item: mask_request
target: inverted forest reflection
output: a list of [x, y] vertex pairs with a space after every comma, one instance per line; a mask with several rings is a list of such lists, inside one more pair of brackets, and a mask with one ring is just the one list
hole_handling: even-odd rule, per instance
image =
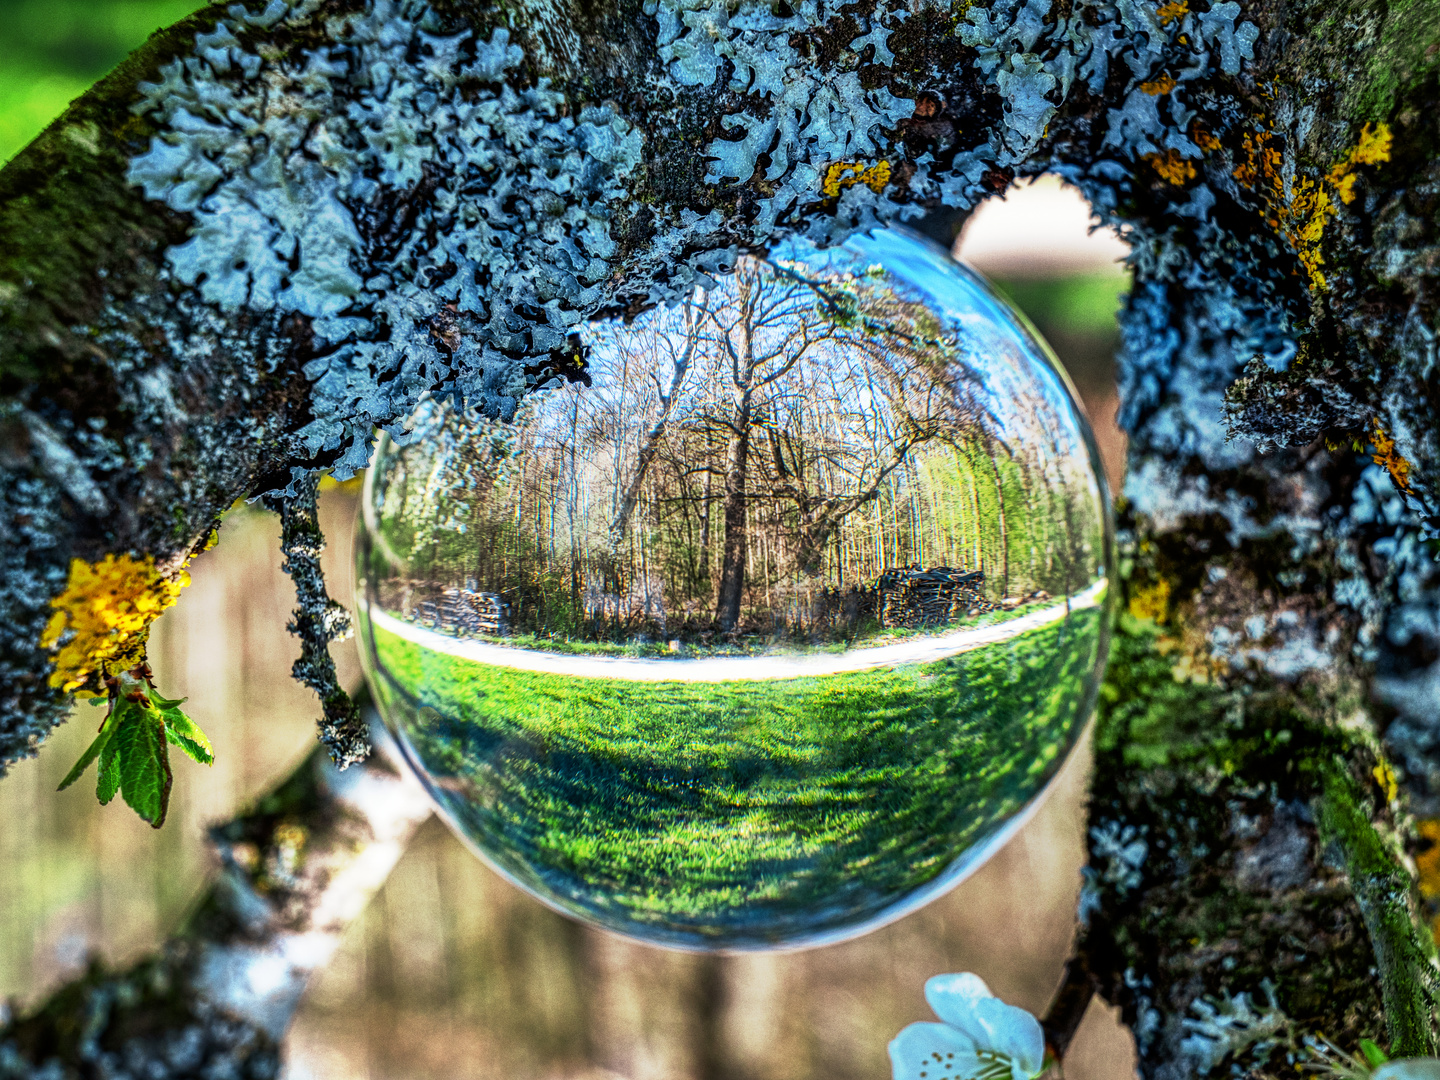
[[1092, 703], [1105, 652], [1106, 521], [1096, 463], [1067, 388], [1036, 341], [983, 281], [913, 234], [891, 229], [823, 251], [795, 243], [764, 259], [741, 257], [732, 273], [667, 308], [580, 328], [575, 376], [527, 395], [512, 418], [494, 422], [428, 401], [412, 418], [404, 445], [382, 441], [365, 490], [360, 550], [362, 656], [381, 712], [455, 829], [506, 875], [559, 909], [647, 941], [690, 947], [756, 948], [836, 940], [900, 915], [956, 881], [990, 855], [1063, 762]]
[[[579, 1080], [809, 1080], [871, 1080], [889, 1075], [884, 1045], [905, 1023], [931, 1015], [920, 993], [924, 978], [940, 971], [977, 970], [1005, 999], [1043, 1011], [1070, 944], [1084, 848], [1084, 772], [1078, 752], [1055, 794], [1010, 845], [955, 891], [893, 925], [850, 943], [802, 953], [745, 957], [702, 957], [658, 951], [580, 926], [545, 908], [489, 871], [437, 821], [426, 827], [309, 994], [288, 1048], [292, 1075], [320, 1080]], [[0, 783], [0, 820], [26, 823], [23, 829], [0, 830], [0, 996], [31, 1002], [74, 972], [91, 949], [120, 964], [152, 949], [175, 924], [209, 872], [203, 828], [265, 789], [313, 745], [314, 698], [288, 676], [297, 645], [277, 629], [294, 603], [291, 583], [279, 572], [278, 525], [270, 516], [244, 507], [227, 518], [220, 546], [194, 563], [194, 584], [154, 630], [151, 653], [161, 682], [183, 696], [218, 748], [214, 769], [177, 770], [172, 821], [157, 835], [122, 806], [98, 807], [90, 790], [53, 791], [94, 732], [88, 708]], [[1076, 377], [1116, 485], [1123, 444], [1115, 426], [1113, 300], [1124, 279], [1098, 274], [1006, 282]], [[1065, 1064], [1070, 1080], [1116, 1080], [1134, 1075], [1128, 1035], [1096, 1004]], [[337, 596], [346, 596], [356, 495], [332, 488], [322, 496], [327, 575]], [[359, 676], [353, 642], [335, 647], [342, 678], [353, 685]]]

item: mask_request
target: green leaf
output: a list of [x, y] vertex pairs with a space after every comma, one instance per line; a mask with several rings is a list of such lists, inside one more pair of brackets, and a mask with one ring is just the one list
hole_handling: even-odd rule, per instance
[[115, 715], [113, 710], [103, 720], [99, 733], [59, 785], [56, 791], [62, 791], [76, 782], [107, 745], [115, 729]]
[[1360, 1039], [1359, 1044], [1359, 1049], [1370, 1066], [1377, 1067], [1389, 1061], [1388, 1055], [1371, 1039]]
[[144, 820], [157, 829], [163, 824], [168, 808], [168, 801], [173, 779], [169, 763], [164, 723], [158, 711], [144, 705], [128, 710], [118, 726], [110, 744], [115, 747], [120, 791], [125, 801]]
[[167, 725], [165, 731], [168, 742], [177, 747], [190, 758], [200, 764], [209, 765], [213, 764], [213, 754], [207, 748], [209, 743], [201, 744], [177, 733]]
[[158, 829], [167, 815], [173, 776], [168, 756], [168, 744], [176, 745], [193, 760], [208, 765], [214, 762], [213, 746], [200, 728], [179, 708], [185, 699], [166, 699], [149, 687], [138, 702], [122, 694], [116, 697], [98, 735], [61, 784], [61, 790], [75, 782], [98, 757], [97, 799], [106, 806], [119, 792], [140, 817]]
[[143, 706], [121, 696], [114, 701], [107, 722], [111, 735], [101, 749], [96, 794], [101, 805], [108, 805], [120, 788], [119, 746], [114, 735], [132, 721], [137, 714], [143, 712]]
[[108, 805], [120, 788], [120, 780], [119, 759], [113, 744], [107, 746], [107, 752], [102, 758], [99, 770], [96, 795], [101, 805]]
[[183, 712], [177, 707], [187, 699], [169, 700], [152, 693], [151, 699], [160, 711], [167, 739], [199, 764], [213, 765], [214, 757], [213, 748], [203, 731]]

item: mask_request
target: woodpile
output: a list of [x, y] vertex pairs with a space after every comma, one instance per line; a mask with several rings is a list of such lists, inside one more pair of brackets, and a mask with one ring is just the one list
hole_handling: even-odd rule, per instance
[[913, 628], [941, 626], [996, 609], [996, 605], [983, 596], [985, 573], [941, 566], [928, 569], [912, 566], [888, 571], [868, 585], [824, 589], [815, 606], [816, 622], [827, 622], [833, 619], [852, 625], [866, 618], [876, 618], [884, 627]]
[[431, 625], [436, 629], [460, 633], [502, 636], [507, 630], [507, 606], [499, 594], [452, 588], [444, 590], [438, 599], [422, 601], [415, 606], [413, 615], [417, 621]]
[[888, 627], [918, 628], [940, 626], [995, 609], [995, 605], [983, 596], [984, 573], [941, 566], [923, 570], [917, 566], [887, 572], [876, 582], [880, 596], [879, 617], [882, 625]]

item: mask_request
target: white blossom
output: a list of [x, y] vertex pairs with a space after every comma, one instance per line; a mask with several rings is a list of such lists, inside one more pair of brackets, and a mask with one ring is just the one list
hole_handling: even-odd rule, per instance
[[991, 994], [983, 979], [972, 973], [938, 975], [926, 981], [925, 996], [941, 1023], [910, 1023], [889, 1045], [894, 1080], [1031, 1080], [1044, 1070], [1044, 1038], [1037, 1019], [1025, 1010], [1005, 1003]]

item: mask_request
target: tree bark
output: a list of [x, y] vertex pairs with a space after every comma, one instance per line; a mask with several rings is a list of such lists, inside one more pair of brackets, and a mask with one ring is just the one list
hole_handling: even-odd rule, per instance
[[684, 349], [673, 365], [669, 391], [665, 392], [660, 388], [657, 374], [656, 380], [659, 402], [659, 414], [646, 434], [639, 453], [633, 476], [622, 492], [620, 501], [609, 528], [608, 535], [611, 549], [616, 550], [623, 541], [650, 466], [658, 453], [668, 426], [670, 415], [674, 402], [688, 371], [696, 340], [696, 332], [691, 322], [687, 322], [687, 341]]
[[[397, 431], [422, 393], [456, 394], [493, 415], [509, 415], [530, 383], [575, 370], [568, 329], [585, 318], [634, 312], [728, 269], [734, 252], [804, 232], [822, 242], [948, 206], [965, 211], [1018, 176], [1057, 171], [1132, 242], [1135, 283], [1123, 311], [1122, 393], [1131, 464], [1119, 526], [1121, 615], [1100, 714], [1083, 970], [1135, 1025], [1145, 1076], [1289, 1068], [1285, 1055], [1318, 1032], [1349, 1049], [1363, 1036], [1411, 1053], [1434, 1045], [1434, 965], [1400, 853], [1419, 849], [1409, 814], [1440, 817], [1440, 577], [1434, 561], [1440, 457], [1436, 266], [1440, 266], [1440, 8], [1380, 0], [1094, 0], [838, 6], [623, 0], [487, 5], [476, 0], [281, 0], [215, 6], [156, 36], [0, 172], [0, 763], [33, 753], [70, 705], [42, 636], [76, 566], [123, 555], [169, 581], [236, 497], [289, 491], [311, 470], [362, 466], [375, 427]], [[729, 528], [744, 488], [727, 483], [724, 613], [737, 586]], [[1226, 1022], [1245, 1002], [1267, 1030]], [[841, 186], [863, 164], [877, 182]]]

